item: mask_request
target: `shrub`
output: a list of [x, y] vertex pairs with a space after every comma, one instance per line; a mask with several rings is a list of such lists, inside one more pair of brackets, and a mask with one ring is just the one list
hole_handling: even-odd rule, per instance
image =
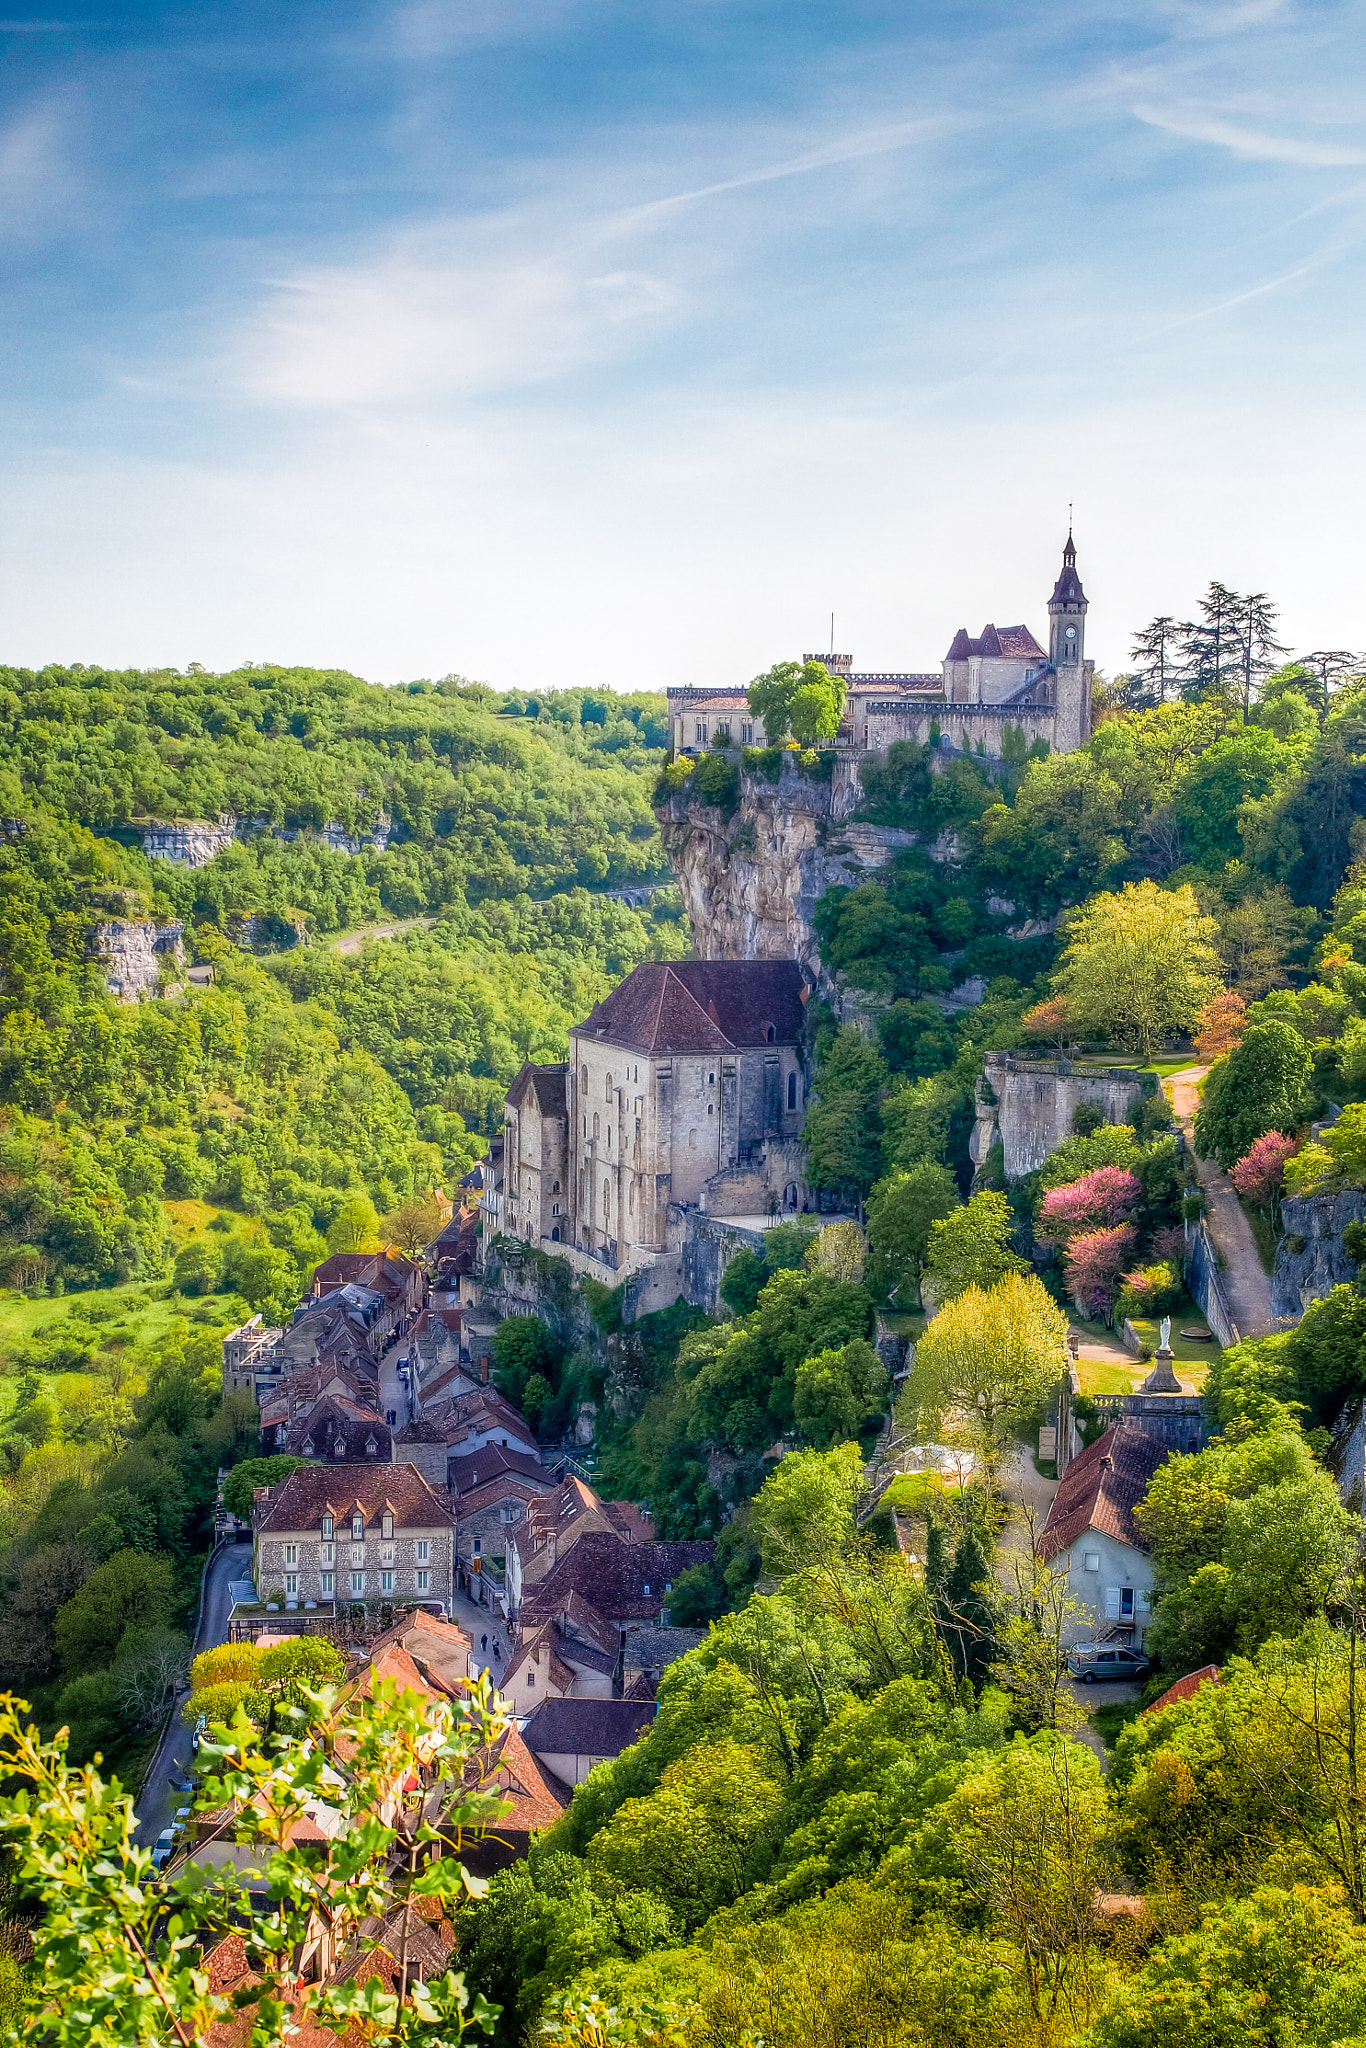
[[1122, 1287], [1115, 1305], [1115, 1318], [1148, 1317], [1160, 1314], [1176, 1306], [1181, 1296], [1183, 1285], [1180, 1267], [1169, 1261], [1162, 1261], [1124, 1274]]
[[1067, 1286], [1079, 1308], [1091, 1315], [1109, 1315], [1121, 1272], [1135, 1245], [1137, 1236], [1134, 1226], [1126, 1223], [1112, 1228], [1094, 1230], [1074, 1237], [1067, 1250], [1065, 1268]]

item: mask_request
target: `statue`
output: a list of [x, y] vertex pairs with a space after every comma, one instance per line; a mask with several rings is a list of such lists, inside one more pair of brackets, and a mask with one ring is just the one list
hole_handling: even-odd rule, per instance
[[1160, 1349], [1165, 1350], [1170, 1350], [1170, 1340], [1171, 1320], [1169, 1315], [1161, 1319], [1160, 1326]]

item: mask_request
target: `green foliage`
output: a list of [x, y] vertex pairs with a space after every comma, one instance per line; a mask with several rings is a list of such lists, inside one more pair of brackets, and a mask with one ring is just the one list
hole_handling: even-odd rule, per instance
[[952, 1174], [934, 1159], [925, 1159], [908, 1169], [893, 1173], [877, 1183], [868, 1202], [868, 1223], [871, 1254], [867, 1277], [870, 1288], [882, 1298], [895, 1294], [901, 1308], [915, 1307], [919, 1297], [919, 1281], [929, 1249], [934, 1222], [948, 1217], [959, 1205], [958, 1190]]
[[500, 1390], [515, 1407], [522, 1408], [528, 1384], [534, 1377], [542, 1382], [548, 1399], [558, 1378], [562, 1347], [543, 1320], [530, 1314], [504, 1318], [494, 1333], [493, 1345], [496, 1382]]
[[951, 1302], [970, 1288], [989, 1289], [1006, 1274], [1027, 1272], [1029, 1264], [1009, 1248], [1014, 1226], [1009, 1202], [1003, 1193], [987, 1189], [973, 1196], [967, 1204], [931, 1221], [924, 1270], [938, 1303]]
[[881, 1123], [879, 1099], [887, 1083], [887, 1071], [877, 1051], [857, 1028], [842, 1025], [818, 1070], [815, 1097], [808, 1111], [803, 1136], [809, 1149], [808, 1176], [814, 1188], [846, 1191], [856, 1199], [864, 1198], [879, 1175], [882, 1165], [880, 1139]]
[[251, 1518], [254, 1490], [259, 1487], [276, 1487], [290, 1473], [307, 1465], [308, 1460], [289, 1454], [280, 1454], [248, 1459], [233, 1467], [224, 1482], [224, 1505], [242, 1521]]
[[748, 701], [750, 710], [764, 722], [765, 735], [770, 745], [791, 736], [808, 746], [818, 739], [832, 739], [837, 731], [847, 689], [842, 678], [817, 661], [780, 663], [749, 684]]
[[1249, 1152], [1257, 1139], [1273, 1128], [1291, 1136], [1305, 1115], [1313, 1061], [1303, 1038], [1288, 1024], [1273, 1019], [1250, 1026], [1238, 1047], [1215, 1064], [1207, 1078], [1194, 1129], [1195, 1145], [1202, 1156], [1216, 1158], [1226, 1171]]

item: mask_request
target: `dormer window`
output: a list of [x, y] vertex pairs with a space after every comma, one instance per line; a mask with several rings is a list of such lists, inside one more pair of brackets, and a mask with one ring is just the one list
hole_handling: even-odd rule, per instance
[[346, 1446], [345, 1439], [339, 1436], [334, 1442], [333, 1449], [333, 1456], [339, 1459], [344, 1459], [346, 1455]]
[[650, 1597], [651, 1589], [649, 1583], [644, 1584], [643, 1592], [646, 1597]]
[[302, 1454], [306, 1457], [312, 1457], [314, 1454], [314, 1444], [310, 1438], [302, 1445]]
[[771, 1024], [766, 1027], [766, 1042], [771, 1044], [776, 1043], [776, 1028]]
[[364, 1518], [360, 1511], [352, 1514], [351, 1527], [351, 1541], [360, 1543], [364, 1538]]
[[376, 1455], [378, 1447], [376, 1441], [372, 1435], [367, 1438], [365, 1446], [366, 1453], [369, 1457]]
[[381, 1535], [383, 1540], [390, 1541], [393, 1537], [393, 1516], [391, 1512], [385, 1512], [382, 1517]]
[[322, 1538], [329, 1541], [333, 1539], [334, 1533], [334, 1519], [331, 1514], [327, 1514], [322, 1517]]

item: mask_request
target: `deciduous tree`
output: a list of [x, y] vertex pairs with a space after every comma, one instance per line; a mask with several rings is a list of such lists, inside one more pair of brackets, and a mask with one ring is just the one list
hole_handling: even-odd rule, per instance
[[1212, 942], [1218, 930], [1214, 920], [1202, 914], [1190, 886], [1163, 891], [1149, 880], [1093, 897], [1070, 921], [1064, 963], [1056, 981], [1081, 1029], [1099, 1038], [1125, 1038], [1149, 1058], [1155, 1044], [1168, 1035], [1192, 1028], [1202, 1007], [1219, 989], [1218, 964]]

